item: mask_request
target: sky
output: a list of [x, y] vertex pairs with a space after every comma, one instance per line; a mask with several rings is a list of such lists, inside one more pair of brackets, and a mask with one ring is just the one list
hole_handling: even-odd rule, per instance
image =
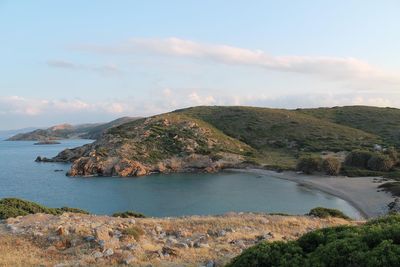
[[147, 1], [76, 1], [36, 1], [0, 0], [0, 130], [28, 127], [43, 127], [61, 123], [105, 122], [123, 116], [148, 116], [185, 107], [203, 105], [245, 105], [280, 108], [317, 107], [323, 106], [366, 105], [400, 107], [400, 0], [391, 0], [282, 1], [189, 0]]

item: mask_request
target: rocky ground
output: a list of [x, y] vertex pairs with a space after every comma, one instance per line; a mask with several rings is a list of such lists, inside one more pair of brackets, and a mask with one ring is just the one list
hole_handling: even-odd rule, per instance
[[289, 240], [295, 239], [308, 231], [330, 226], [356, 223], [337, 218], [329, 218], [323, 219], [305, 216], [287, 216], [247, 213], [235, 213], [218, 216], [195, 216], [175, 218], [115, 218], [113, 217], [65, 213], [58, 216], [43, 214], [38, 214], [8, 219], [0, 223], [0, 266], [82, 266], [93, 265], [97, 266], [108, 265], [155, 266], [222, 266], [244, 249], [262, 241]]

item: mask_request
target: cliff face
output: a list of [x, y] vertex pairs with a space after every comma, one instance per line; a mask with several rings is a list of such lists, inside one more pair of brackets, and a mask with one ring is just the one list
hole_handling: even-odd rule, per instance
[[207, 123], [193, 119], [181, 114], [170, 113], [128, 123], [111, 129], [96, 142], [74, 149], [69, 149], [62, 152], [53, 159], [38, 159], [44, 161], [73, 162], [72, 167], [68, 174], [72, 176], [142, 176], [155, 172], [166, 173], [170, 172], [199, 171], [213, 172], [226, 167], [233, 167], [243, 163], [249, 155], [255, 152], [251, 147], [237, 140], [227, 136]]

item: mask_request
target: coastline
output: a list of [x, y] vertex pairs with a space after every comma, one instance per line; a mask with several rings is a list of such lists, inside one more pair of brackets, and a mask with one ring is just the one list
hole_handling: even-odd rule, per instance
[[377, 186], [383, 182], [377, 182], [374, 180], [381, 177], [354, 177], [336, 176], [336, 177], [320, 175], [306, 175], [288, 171], [279, 173], [275, 171], [255, 168], [247, 168], [245, 169], [226, 169], [226, 171], [253, 173], [294, 182], [300, 185], [315, 189], [342, 199], [347, 202], [360, 212], [361, 216], [367, 219], [381, 216], [386, 214], [388, 210], [387, 205], [394, 199], [389, 192], [377, 191], [378, 190]]

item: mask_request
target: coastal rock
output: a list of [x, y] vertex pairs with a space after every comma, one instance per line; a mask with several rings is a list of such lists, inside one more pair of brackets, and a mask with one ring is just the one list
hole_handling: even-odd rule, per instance
[[389, 203], [388, 206], [390, 212], [400, 212], [400, 198], [396, 197], [393, 202]]
[[66, 149], [48, 161], [59, 162], [73, 162], [67, 175], [74, 176], [112, 176], [131, 177], [148, 175], [155, 172], [161, 173], [182, 172], [215, 172], [227, 167], [238, 166], [245, 161], [244, 153], [252, 151], [252, 147], [221, 134], [214, 128], [204, 125], [185, 117], [170, 114], [151, 117], [134, 123], [111, 129], [94, 143], [71, 149]]

